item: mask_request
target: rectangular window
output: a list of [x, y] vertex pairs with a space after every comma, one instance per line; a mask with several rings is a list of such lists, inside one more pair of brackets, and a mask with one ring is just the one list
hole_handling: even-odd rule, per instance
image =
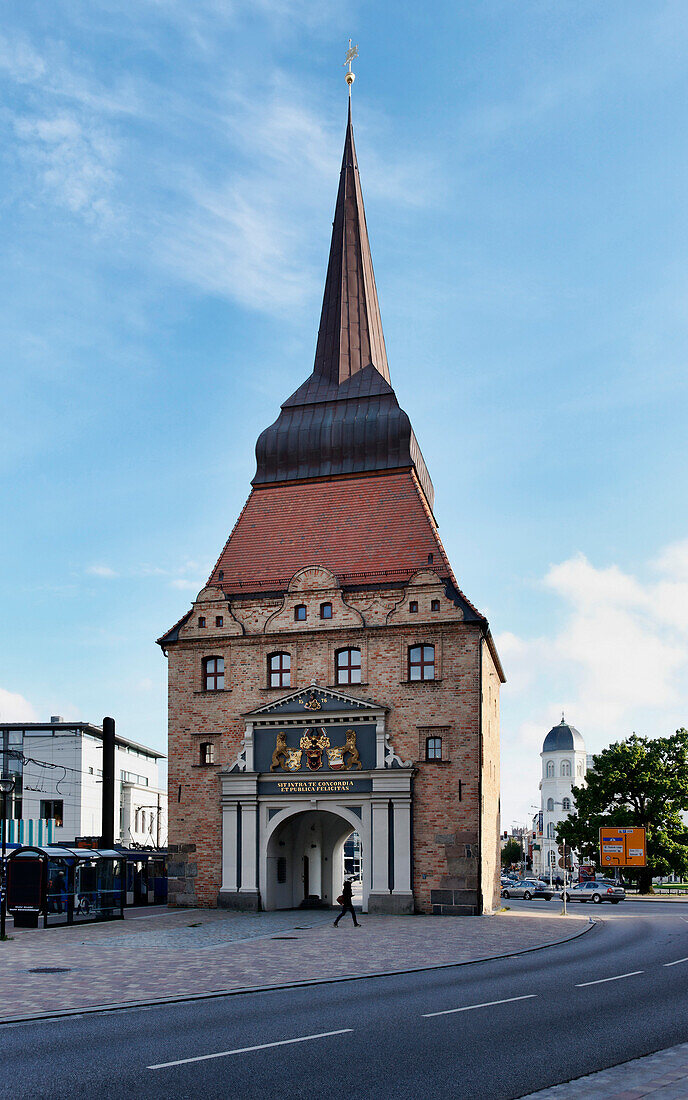
[[301, 604], [294, 607], [294, 621], [305, 621], [307, 616], [307, 612], [306, 605]]
[[431, 602], [431, 611], [436, 612], [440, 611], [440, 601], [437, 599], [433, 599]]
[[215, 626], [220, 628], [223, 627], [224, 621], [223, 616], [219, 615], [215, 617]]
[[411, 601], [409, 604], [409, 612], [412, 613], [417, 613], [418, 611], [418, 602], [416, 601]]
[[215, 747], [213, 742], [205, 742], [200, 744], [200, 761], [201, 765], [211, 765], [215, 763]]
[[204, 659], [204, 683], [206, 691], [210, 691], [223, 690], [225, 683], [225, 671], [224, 658], [220, 657], [209, 657]]
[[442, 741], [441, 737], [434, 736], [426, 738], [426, 761], [442, 760]]
[[205, 628], [206, 626], [206, 617], [202, 616], [201, 615], [198, 619], [198, 627], [201, 628]]
[[268, 682], [270, 687], [291, 687], [291, 658], [289, 653], [282, 652], [270, 655], [268, 659]]
[[332, 605], [329, 601], [320, 605], [320, 619], [332, 619]]
[[339, 650], [336, 655], [336, 680], [337, 684], [354, 684], [361, 683], [361, 651], [357, 648]]
[[409, 680], [416, 681], [426, 680], [435, 680], [435, 649], [434, 645], [418, 645], [409, 648], [409, 665], [408, 670]]
[[56, 826], [61, 827], [63, 824], [63, 800], [46, 799], [40, 801], [40, 817], [45, 820], [51, 819], [55, 821]]

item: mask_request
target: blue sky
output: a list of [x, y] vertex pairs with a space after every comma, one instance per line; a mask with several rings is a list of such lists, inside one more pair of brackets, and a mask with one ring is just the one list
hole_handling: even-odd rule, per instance
[[249, 490], [255, 440], [312, 366], [346, 110], [342, 62], [349, 35], [360, 47], [354, 96], [356, 138], [392, 380], [415, 428], [435, 483], [439, 527], [463, 590], [490, 618], [508, 676], [502, 707], [503, 824], [523, 819], [538, 796], [540, 742], [563, 708], [593, 751], [632, 730], [658, 736], [685, 724], [688, 680], [687, 339], [688, 14], [683, 3], [639, 0], [406, 4], [283, 0], [159, 0], [83, 2], [8, 0], [0, 30], [0, 229], [4, 261], [0, 269], [2, 405], [0, 718], [116, 718], [121, 733], [164, 749], [166, 664], [153, 639], [184, 613], [221, 549]]

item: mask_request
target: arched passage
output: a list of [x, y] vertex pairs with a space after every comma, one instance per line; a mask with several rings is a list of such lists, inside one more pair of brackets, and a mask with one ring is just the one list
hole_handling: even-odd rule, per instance
[[310, 810], [281, 811], [271, 823], [265, 842], [263, 865], [265, 877], [262, 892], [264, 908], [268, 910], [296, 908], [309, 898], [313, 905], [319, 900], [325, 905], [333, 905], [342, 888], [344, 869], [344, 844], [354, 831], [360, 830], [360, 821], [346, 809], [331, 810]]

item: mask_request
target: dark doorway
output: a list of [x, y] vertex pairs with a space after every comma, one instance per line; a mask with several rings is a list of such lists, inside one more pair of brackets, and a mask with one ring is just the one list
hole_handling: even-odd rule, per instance
[[310, 893], [309, 878], [309, 856], [303, 856], [303, 872], [304, 894], [304, 899], [308, 898]]

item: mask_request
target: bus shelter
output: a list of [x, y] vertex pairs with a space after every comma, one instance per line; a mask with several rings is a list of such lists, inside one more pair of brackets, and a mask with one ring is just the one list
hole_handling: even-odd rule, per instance
[[124, 919], [125, 879], [124, 859], [121, 853], [112, 850], [77, 849], [54, 845], [39, 847], [20, 847], [10, 854], [7, 860], [7, 910], [12, 913], [16, 927], [39, 927], [41, 919], [44, 927], [91, 921]]
[[125, 861], [125, 879], [126, 883], [125, 906], [137, 906], [167, 903], [167, 851], [159, 849], [152, 851], [137, 849], [117, 849]]

